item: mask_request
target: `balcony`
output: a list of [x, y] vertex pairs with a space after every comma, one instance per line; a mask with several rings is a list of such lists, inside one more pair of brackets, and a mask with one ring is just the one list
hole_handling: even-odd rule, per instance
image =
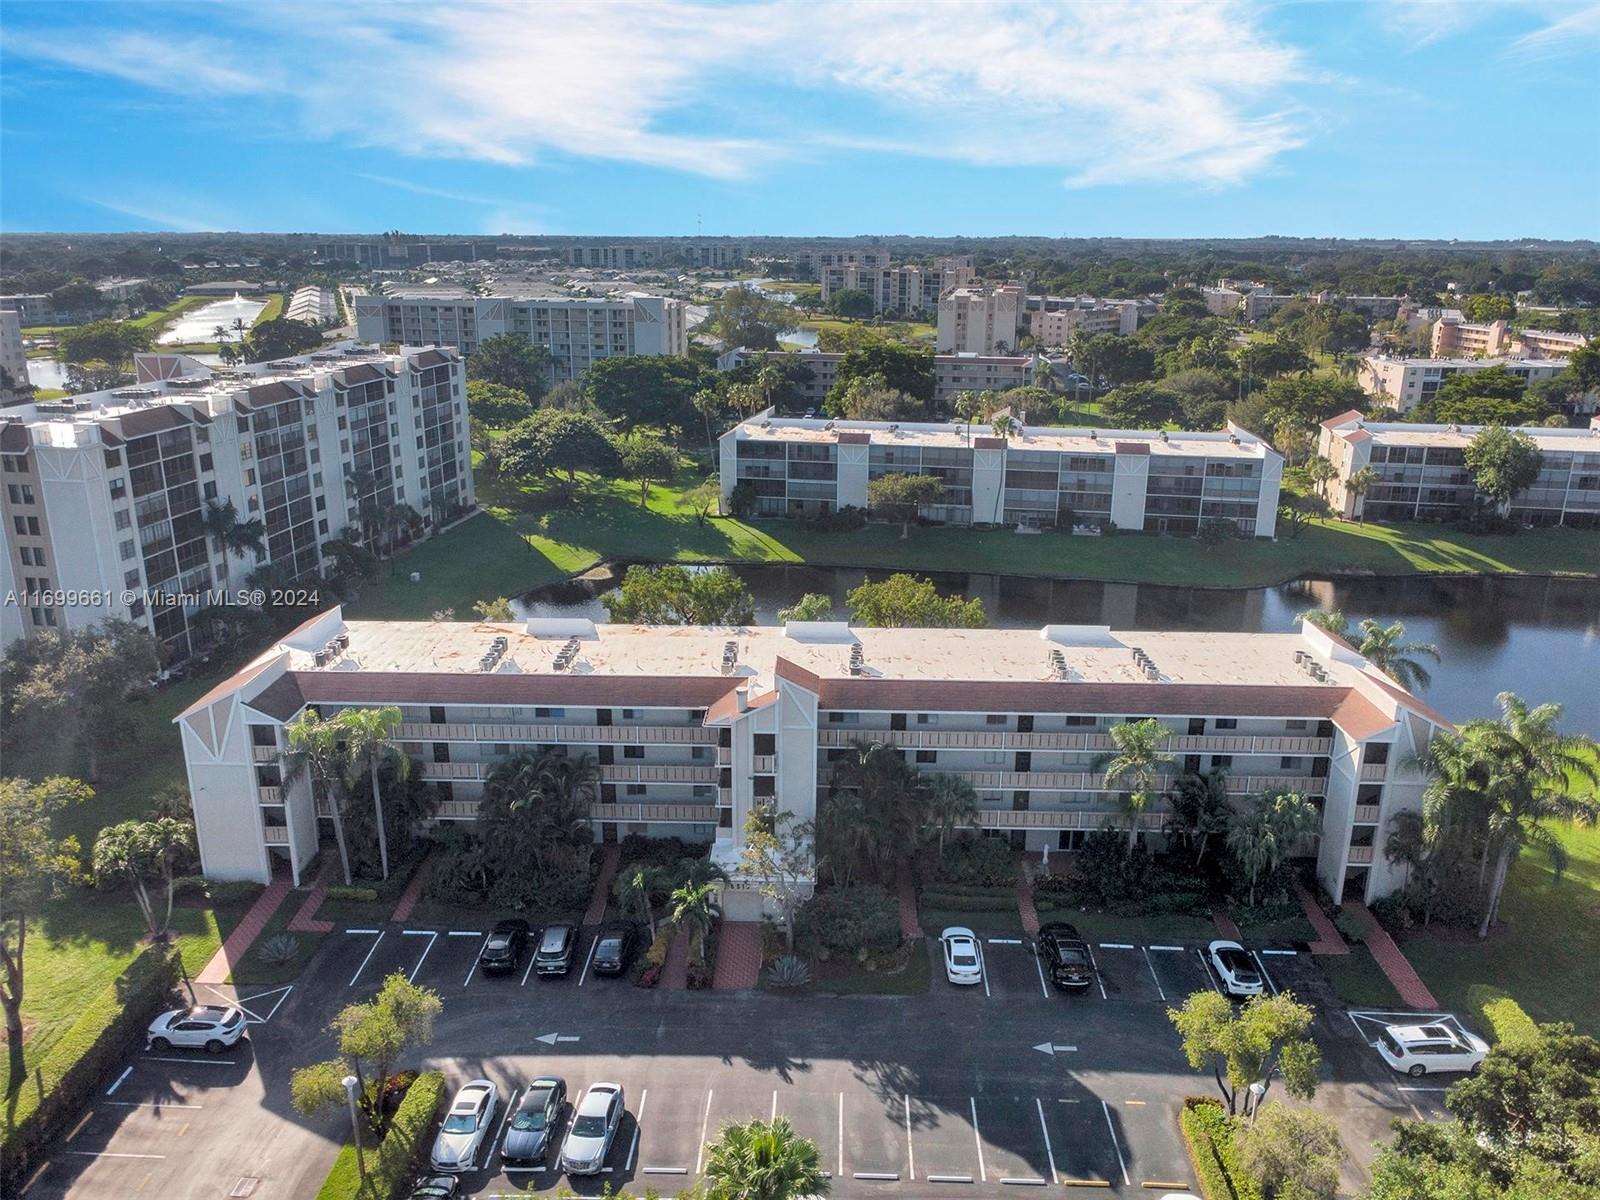
[[271, 763], [276, 761], [280, 752], [276, 746], [252, 746], [252, 758], [255, 763]]
[[776, 755], [755, 755], [753, 759], [753, 772], [760, 774], [773, 774], [776, 769]]
[[[824, 748], [843, 748], [858, 740], [883, 740], [907, 749], [968, 749], [1102, 751], [1116, 749], [1109, 733], [1092, 732], [938, 731], [929, 729], [905, 730], [831, 728], [819, 732], [819, 745]], [[1216, 735], [1174, 735], [1163, 744], [1165, 749], [1178, 753], [1330, 755], [1333, 739], [1282, 735]]]
[[[1113, 828], [1125, 830], [1129, 820], [1125, 813], [1100, 810], [996, 810], [979, 810], [979, 825], [985, 829], [1009, 829], [1097, 830], [1109, 823]], [[1159, 833], [1165, 820], [1164, 814], [1147, 812], [1140, 816], [1140, 830]]]
[[1359, 779], [1363, 782], [1382, 782], [1386, 779], [1387, 769], [1387, 764], [1363, 764], [1360, 768]]
[[[1127, 786], [1107, 787], [1102, 773], [1049, 771], [939, 771], [935, 769], [929, 773], [951, 774], [967, 779], [976, 789], [1003, 790], [1077, 791], [1127, 791]], [[1306, 796], [1323, 796], [1326, 791], [1326, 779], [1307, 776], [1239, 776], [1227, 777], [1228, 792], [1237, 795], [1274, 791], [1297, 792]], [[1157, 778], [1155, 791], [1164, 791], [1172, 785], [1176, 776], [1165, 774]]]
[[526, 724], [401, 722], [392, 736], [397, 740], [559, 743], [596, 744], [627, 744], [650, 743], [673, 744], [711, 744], [716, 742], [719, 731], [699, 725], [592, 725], [557, 723]]
[[716, 783], [719, 776], [717, 767], [680, 764], [612, 764], [599, 767], [601, 781], [609, 783]]
[[1375, 824], [1379, 821], [1380, 805], [1357, 805], [1354, 810], [1354, 822], [1358, 824]]
[[284, 803], [283, 789], [278, 787], [258, 785], [257, 789], [259, 801], [261, 805], [279, 805]]
[[715, 824], [717, 820], [717, 809], [715, 805], [675, 804], [603, 803], [591, 806], [591, 818], [598, 821], [627, 823], [640, 822], [702, 824]]
[[1351, 846], [1349, 849], [1348, 862], [1352, 865], [1372, 864], [1374, 847], [1370, 846]]
[[732, 749], [729, 747], [718, 747], [716, 758], [716, 763], [720, 766], [729, 766], [732, 762]]
[[477, 780], [483, 778], [485, 767], [491, 765], [480, 762], [426, 762], [418, 764], [422, 780], [434, 781], [449, 780]]
[[263, 840], [266, 845], [288, 845], [290, 840], [289, 829], [285, 826], [265, 826], [263, 830]]
[[450, 800], [441, 802], [435, 814], [436, 818], [442, 820], [476, 820], [479, 814], [479, 802], [474, 800]]

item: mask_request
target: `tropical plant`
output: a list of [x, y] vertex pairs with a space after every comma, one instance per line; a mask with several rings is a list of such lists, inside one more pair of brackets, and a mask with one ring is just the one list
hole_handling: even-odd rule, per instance
[[291, 933], [276, 933], [256, 947], [256, 958], [270, 966], [281, 966], [285, 963], [291, 963], [300, 952], [300, 940]]
[[381, 766], [389, 766], [401, 781], [409, 775], [410, 758], [390, 741], [395, 727], [404, 719], [401, 710], [394, 705], [376, 709], [344, 709], [332, 719], [342, 739], [346, 773], [346, 790], [353, 788], [355, 779], [366, 773], [372, 786], [380, 862], [381, 878], [387, 879], [389, 874], [388, 844], [384, 811], [379, 779]]
[[822, 1169], [817, 1144], [799, 1135], [785, 1117], [777, 1117], [769, 1121], [754, 1119], [746, 1122], [724, 1124], [715, 1141], [708, 1146], [705, 1171], [707, 1200], [798, 1200], [803, 1197], [828, 1195], [831, 1177]]
[[1433, 644], [1404, 642], [1405, 626], [1397, 621], [1385, 627], [1370, 618], [1362, 621], [1360, 627], [1362, 637], [1357, 649], [1370, 663], [1409, 691], [1418, 691], [1426, 688], [1431, 681], [1430, 673], [1419, 663], [1418, 658], [1430, 658], [1437, 663], [1440, 659], [1439, 649]]
[[620, 590], [601, 597], [612, 622], [639, 624], [747, 625], [754, 620], [754, 600], [745, 583], [723, 566], [693, 573], [683, 567], [670, 564], [662, 567], [632, 566], [625, 573]]
[[1327, 633], [1344, 640], [1350, 640], [1350, 629], [1349, 620], [1340, 609], [1325, 610], [1319, 609], [1310, 609], [1300, 612], [1295, 619], [1297, 623], [1308, 622]]
[[1376, 469], [1369, 465], [1363, 467], [1352, 473], [1345, 481], [1345, 490], [1358, 504], [1358, 523], [1364, 524], [1364, 506], [1358, 503], [1366, 493], [1379, 479]]
[[1226, 835], [1232, 814], [1226, 769], [1216, 768], [1209, 772], [1185, 771], [1175, 779], [1168, 793], [1168, 804], [1172, 814], [1171, 829], [1194, 853], [1194, 866], [1199, 867], [1205, 857], [1212, 838]]
[[745, 843], [741, 855], [741, 872], [757, 883], [757, 891], [777, 907], [784, 926], [787, 948], [793, 952], [795, 915], [810, 893], [818, 866], [815, 857], [815, 825], [799, 820], [789, 810], [777, 811], [772, 804], [757, 804], [752, 807], [745, 823]]
[[895, 472], [870, 480], [867, 487], [869, 509], [883, 518], [902, 525], [901, 539], [907, 538], [910, 522], [916, 519], [922, 508], [937, 503], [944, 494], [944, 481], [936, 476]]
[[637, 917], [648, 926], [652, 941], [656, 932], [654, 900], [670, 876], [666, 868], [639, 864], [620, 871], [614, 880], [613, 893], [620, 909]]
[[961, 830], [977, 830], [979, 820], [979, 805], [976, 791], [968, 780], [961, 776], [950, 774], [935, 774], [929, 779], [926, 789], [924, 805], [928, 826], [935, 835], [941, 859], [943, 859], [947, 837]]
[[1174, 755], [1160, 748], [1171, 738], [1171, 731], [1158, 720], [1148, 718], [1112, 726], [1109, 732], [1116, 749], [1099, 755], [1092, 762], [1091, 770], [1104, 773], [1105, 784], [1109, 787], [1125, 782], [1128, 786], [1121, 796], [1121, 802], [1129, 818], [1128, 853], [1132, 853], [1137, 843], [1140, 821], [1157, 785], [1161, 766], [1172, 761]]
[[817, 593], [805, 593], [793, 605], [780, 609], [777, 615], [779, 623], [829, 620], [832, 616], [833, 606], [832, 600], [828, 595]]
[[1303, 796], [1296, 793], [1278, 792], [1257, 796], [1230, 820], [1226, 845], [1248, 879], [1248, 904], [1254, 908], [1261, 880], [1274, 875], [1305, 839], [1314, 835], [1320, 827], [1320, 816], [1315, 806]]
[[721, 890], [716, 882], [686, 882], [673, 890], [670, 898], [672, 906], [670, 918], [673, 927], [687, 931], [691, 945], [697, 947], [697, 958], [702, 967], [706, 960], [706, 947], [714, 921], [720, 917], [721, 909], [718, 899]]
[[1336, 1123], [1326, 1115], [1311, 1109], [1295, 1108], [1277, 1103], [1258, 1108], [1250, 1125], [1238, 1136], [1238, 1162], [1245, 1175], [1261, 1189], [1261, 1194], [1274, 1200], [1334, 1200], [1338, 1190], [1341, 1163], [1344, 1153]]
[[772, 986], [785, 989], [808, 986], [812, 978], [810, 968], [805, 959], [793, 954], [784, 954], [773, 960], [767, 970], [768, 981]]
[[905, 573], [897, 573], [879, 582], [866, 581], [847, 592], [846, 603], [852, 623], [872, 627], [950, 628], [982, 628], [988, 625], [982, 599], [956, 595], [941, 596], [932, 580]]
[[[195, 833], [193, 824], [170, 818], [146, 821], [126, 821], [102, 829], [96, 838], [92, 858], [92, 869], [97, 884], [104, 886], [114, 881], [130, 884], [152, 939], [163, 941], [170, 927], [175, 888], [174, 866], [195, 853]], [[165, 902], [160, 916], [150, 890], [155, 884], [164, 892]]]
[[348, 797], [347, 771], [341, 729], [334, 720], [323, 718], [312, 709], [307, 709], [286, 725], [287, 751], [283, 761], [284, 787], [291, 787], [303, 779], [309, 782], [314, 802], [320, 797], [328, 802], [341, 864], [344, 885], [352, 884], [351, 864], [345, 832], [343, 809]]
[[[825, 812], [829, 848], [841, 843], [850, 847], [858, 863], [878, 881], [891, 882], [898, 868], [909, 860], [913, 851], [926, 837], [926, 820], [920, 776], [892, 743], [856, 739], [834, 764], [830, 777], [830, 800]], [[854, 793], [856, 800], [840, 803], [832, 798], [839, 792]]]
[[220, 502], [213, 500], [207, 502], [202, 523], [205, 531], [215, 539], [219, 545], [234, 554], [241, 555], [248, 550], [258, 558], [265, 553], [265, 523], [259, 518], [241, 520], [232, 498]]

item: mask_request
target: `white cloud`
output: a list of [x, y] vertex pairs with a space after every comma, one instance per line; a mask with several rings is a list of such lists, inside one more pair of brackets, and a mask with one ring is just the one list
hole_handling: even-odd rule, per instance
[[1380, 23], [1394, 35], [1411, 41], [1418, 48], [1472, 31], [1491, 21], [1534, 27], [1507, 40], [1502, 50], [1506, 57], [1520, 61], [1540, 61], [1593, 51], [1600, 42], [1600, 4], [1578, 0], [1417, 0], [1377, 0]]
[[473, 6], [287, 5], [211, 8], [210, 36], [165, 38], [146, 32], [87, 32], [9, 40], [12, 51], [193, 97], [256, 93], [263, 109], [282, 100], [298, 110], [296, 136], [316, 136], [426, 156], [526, 166], [560, 155], [645, 164], [731, 181], [751, 176], [784, 159], [818, 160], [820, 151], [872, 147], [984, 166], [1055, 168], [1074, 187], [1138, 181], [1215, 185], [1235, 183], [1262, 171], [1305, 136], [1289, 91], [1310, 76], [1301, 53], [1264, 31], [1255, 0], [1176, 0], [1138, 6], [1071, 0], [1046, 5], [957, 0], [932, 5], [882, 0], [765, 0], [740, 6], [685, 0], [612, 0], [582, 5], [490, 0]]
[[1519, 37], [1511, 43], [1507, 53], [1514, 58], [1526, 61], [1540, 61], [1587, 52], [1592, 53], [1600, 43], [1600, 4], [1593, 4], [1571, 10], [1541, 27]]

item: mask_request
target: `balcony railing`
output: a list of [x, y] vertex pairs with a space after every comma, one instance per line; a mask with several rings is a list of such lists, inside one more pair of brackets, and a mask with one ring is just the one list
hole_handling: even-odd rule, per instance
[[713, 805], [677, 804], [602, 803], [592, 806], [590, 815], [593, 820], [609, 822], [640, 822], [714, 824], [717, 820], [717, 808]]
[[1374, 824], [1379, 820], [1380, 806], [1376, 805], [1357, 805], [1354, 810], [1354, 823]]
[[492, 765], [480, 762], [424, 762], [419, 765], [420, 777], [425, 780], [475, 780], [483, 778], [485, 767]]
[[274, 786], [258, 786], [257, 790], [260, 804], [265, 805], [278, 805], [284, 802], [282, 788]]
[[711, 744], [717, 740], [719, 731], [699, 725], [602, 725], [557, 723], [539, 724], [401, 722], [392, 735], [398, 740], [437, 741], [522, 742], [568, 744], [678, 743]]
[[1373, 860], [1373, 846], [1350, 846], [1348, 860], [1349, 864], [1370, 864]]
[[263, 831], [263, 840], [266, 845], [288, 845], [290, 840], [289, 829], [285, 826], [264, 826]]
[[[1107, 788], [1103, 773], [1039, 771], [941, 771], [930, 767], [930, 773], [951, 774], [967, 779], [977, 789], [1061, 791], [1127, 791], [1127, 787], [1121, 784]], [[1326, 795], [1326, 779], [1308, 776], [1238, 776], [1227, 776], [1228, 791], [1232, 794], [1252, 794], [1270, 791], [1296, 792], [1308, 796]], [[1163, 791], [1172, 785], [1176, 776], [1167, 774], [1157, 777], [1156, 790]]]
[[673, 764], [612, 764], [599, 767], [601, 781], [612, 783], [716, 783], [719, 776], [717, 767]]
[[1360, 781], [1365, 782], [1381, 782], [1386, 779], [1387, 769], [1387, 764], [1363, 764], [1360, 768]]
[[276, 746], [252, 746], [252, 760], [259, 763], [269, 763], [277, 761], [280, 751]]
[[732, 764], [732, 751], [731, 747], [718, 747], [716, 761], [719, 766], [727, 766]]
[[[1128, 819], [1125, 813], [1097, 810], [980, 810], [979, 821], [981, 827], [987, 829], [1018, 829], [1039, 828], [1061, 830], [1095, 830], [1109, 823], [1113, 828], [1126, 830]], [[1147, 831], [1160, 831], [1164, 821], [1164, 814], [1148, 812], [1140, 815], [1140, 829]]]
[[[852, 727], [821, 730], [818, 744], [824, 748], [843, 748], [858, 740], [891, 742], [904, 749], [972, 749], [1102, 751], [1116, 749], [1110, 734], [1101, 733], [986, 731], [887, 730]], [[1333, 739], [1286, 735], [1216, 735], [1174, 735], [1163, 744], [1168, 751], [1182, 753], [1278, 754], [1283, 755], [1330, 755]]]
[[776, 755], [755, 755], [753, 759], [753, 772], [761, 774], [770, 774], [776, 771]]

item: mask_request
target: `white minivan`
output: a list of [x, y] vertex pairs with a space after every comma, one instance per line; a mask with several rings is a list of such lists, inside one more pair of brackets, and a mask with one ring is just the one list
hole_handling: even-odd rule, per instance
[[1475, 1072], [1489, 1052], [1489, 1047], [1482, 1039], [1455, 1026], [1437, 1023], [1417, 1026], [1387, 1026], [1374, 1044], [1380, 1055], [1392, 1069], [1416, 1077], [1432, 1073]]

